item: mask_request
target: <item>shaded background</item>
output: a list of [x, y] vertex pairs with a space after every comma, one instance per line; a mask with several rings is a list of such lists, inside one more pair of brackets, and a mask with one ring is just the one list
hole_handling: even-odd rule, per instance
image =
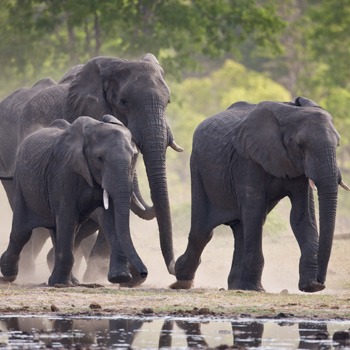
[[[166, 71], [166, 78], [172, 93], [167, 115], [177, 143], [186, 149], [181, 155], [169, 149], [167, 157], [168, 182], [174, 231], [174, 242], [176, 257], [184, 251], [190, 226], [190, 182], [189, 161], [193, 131], [201, 121], [240, 100], [244, 100], [255, 103], [264, 100], [290, 101], [300, 95], [311, 98], [333, 115], [335, 125], [341, 136], [338, 160], [345, 182], [350, 183], [349, 169], [350, 133], [350, 0], [329, 1], [295, 0], [278, 1], [274, 0], [220, 0], [215, 2], [208, 0], [120, 0], [116, 1], [98, 0], [1, 0], [0, 8], [0, 99], [18, 88], [33, 85], [39, 78], [50, 77], [57, 81], [71, 66], [82, 63], [93, 57], [100, 55], [137, 59], [147, 52], [154, 53]], [[264, 228], [264, 244], [265, 264], [263, 283], [267, 291], [278, 292], [285, 288], [297, 292], [299, 248], [289, 226], [289, 200], [283, 200], [269, 216]], [[227, 287], [226, 279], [230, 268], [233, 248], [233, 238], [229, 228], [219, 227], [203, 254], [202, 263], [196, 277], [195, 287]], [[350, 271], [347, 249], [350, 236], [350, 194], [340, 190], [335, 240], [330, 264], [326, 291], [349, 288]], [[165, 287], [175, 280], [166, 271], [160, 252], [156, 221], [146, 222], [132, 215], [131, 229], [136, 247], [149, 269], [149, 277], [145, 285]], [[10, 230], [12, 215], [2, 188], [0, 194], [0, 251], [5, 250]], [[49, 242], [36, 264], [42, 273], [37, 276], [38, 282], [46, 282], [49, 275], [45, 260]], [[138, 166], [141, 188], [145, 198], [149, 198], [149, 189], [141, 159]]]

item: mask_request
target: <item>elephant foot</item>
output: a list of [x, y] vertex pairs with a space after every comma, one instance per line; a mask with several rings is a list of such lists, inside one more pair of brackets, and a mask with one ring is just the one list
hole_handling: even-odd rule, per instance
[[67, 287], [73, 287], [79, 285], [79, 281], [72, 275], [71, 276], [67, 278], [57, 277], [55, 275], [51, 275], [48, 281], [48, 285], [62, 288], [62, 286]]
[[114, 272], [109, 272], [108, 275], [108, 281], [112, 283], [126, 283], [131, 281], [132, 280], [132, 276], [130, 272], [128, 271], [116, 271]]
[[18, 267], [19, 257], [18, 255], [14, 255], [8, 254], [6, 252], [2, 255], [0, 264], [1, 266], [1, 271], [4, 277], [4, 280], [8, 282], [13, 282], [16, 278], [18, 274]]
[[177, 280], [177, 281], [170, 285], [169, 288], [172, 289], [191, 289], [191, 288], [193, 285], [194, 280]]
[[15, 276], [0, 276], [0, 282], [10, 282], [10, 283], [14, 281], [15, 281], [15, 280], [17, 277], [17, 275], [13, 275]]
[[132, 276], [132, 278], [131, 280], [127, 282], [121, 283], [120, 284], [121, 287], [132, 288], [140, 285], [146, 280], [147, 276], [141, 276], [139, 272], [137, 271], [133, 265], [129, 264], [128, 263], [128, 267]]
[[316, 281], [312, 281], [307, 284], [303, 285], [300, 285], [299, 283], [299, 290], [308, 293], [312, 293], [321, 291], [325, 289], [325, 285]]
[[79, 285], [80, 283], [78, 279], [72, 274], [71, 273], [71, 277], [70, 280], [71, 278], [71, 283], [75, 286]]
[[245, 283], [240, 282], [239, 287], [235, 289], [244, 290], [260, 292], [264, 293], [265, 291], [261, 284]]

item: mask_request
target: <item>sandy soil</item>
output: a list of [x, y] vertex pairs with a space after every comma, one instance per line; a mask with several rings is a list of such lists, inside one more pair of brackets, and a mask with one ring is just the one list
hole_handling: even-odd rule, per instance
[[193, 316], [204, 315], [218, 318], [237, 317], [295, 318], [312, 319], [350, 319], [350, 293], [327, 294], [323, 292], [312, 295], [303, 294], [271, 293], [262, 293], [195, 288], [190, 290], [175, 291], [161, 288], [157, 289], [140, 287], [132, 289], [120, 288], [113, 286], [99, 286], [95, 288], [82, 287], [68, 288], [57, 288], [29, 285], [2, 285], [0, 289], [0, 315], [12, 314], [27, 315], [86, 315], [126, 315]]
[[[348, 249], [349, 241], [337, 239], [337, 234], [347, 233], [350, 222], [338, 220], [325, 291], [314, 294], [306, 294], [298, 291], [298, 268], [300, 252], [295, 239], [289, 228], [275, 235], [265, 235], [263, 244], [265, 263], [262, 282], [267, 293], [259, 293], [235, 291], [227, 291], [227, 278], [231, 265], [233, 249], [233, 238], [229, 228], [221, 228], [215, 232], [214, 237], [202, 254], [202, 262], [197, 271], [193, 289], [186, 291], [169, 291], [168, 286], [175, 281], [174, 276], [169, 275], [160, 252], [156, 221], [147, 222], [133, 216], [131, 224], [131, 229], [134, 243], [149, 272], [148, 278], [142, 286], [132, 289], [121, 288], [117, 285], [109, 284], [105, 276], [97, 276], [93, 282], [103, 285], [98, 288], [79, 287], [67, 289], [44, 287], [42, 283], [47, 283], [50, 274], [46, 261], [46, 255], [51, 246], [49, 240], [36, 261], [36, 271], [21, 271], [14, 284], [0, 284], [0, 314], [63, 314], [67, 315], [88, 314], [124, 314], [193, 315], [204, 314], [219, 317], [228, 317], [245, 315], [275, 317], [332, 318], [350, 318], [350, 269]], [[12, 215], [5, 198], [1, 197], [1, 188], [0, 193], [0, 254], [6, 249], [11, 225]], [[180, 255], [186, 247], [189, 222], [184, 222], [182, 226], [187, 228], [182, 232], [176, 226], [174, 230], [174, 245], [176, 257]], [[86, 266], [84, 260], [76, 274], [82, 283], [82, 276]], [[288, 217], [289, 208], [281, 206], [281, 212], [285, 211]]]

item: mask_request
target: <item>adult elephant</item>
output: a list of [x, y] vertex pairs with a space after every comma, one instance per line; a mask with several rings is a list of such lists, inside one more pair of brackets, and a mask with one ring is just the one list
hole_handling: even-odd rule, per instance
[[[190, 288], [200, 261], [201, 252], [212, 237], [213, 229], [221, 224], [230, 225], [235, 239], [235, 247], [231, 270], [228, 279], [228, 288], [263, 291], [261, 279], [264, 262], [262, 250], [262, 228], [268, 213], [284, 197], [290, 197], [292, 207], [290, 217], [290, 223], [301, 250], [299, 270], [299, 290], [307, 292], [316, 292], [325, 288], [326, 271], [331, 251], [336, 212], [338, 184], [350, 190], [342, 181], [336, 161], [336, 149], [339, 143], [339, 136], [333, 124], [331, 115], [312, 101], [303, 97], [298, 97], [294, 103], [286, 103], [267, 101], [256, 104], [237, 102], [224, 111], [205, 120], [196, 129], [193, 139], [193, 149], [191, 157], [192, 203], [191, 228], [185, 253], [177, 259], [175, 267], [177, 281], [170, 287], [175, 288]], [[320, 218], [320, 233], [318, 237], [312, 189], [318, 189]]]
[[[74, 67], [57, 84], [50, 79], [50, 84], [44, 85], [40, 83], [31, 88], [18, 90], [3, 100], [0, 104], [0, 175], [13, 175], [16, 154], [20, 143], [25, 137], [40, 128], [48, 126], [56, 119], [64, 119], [71, 123], [80, 116], [86, 115], [99, 119], [106, 114], [114, 115], [131, 131], [133, 140], [143, 155], [156, 217], [158, 222], [161, 248], [166, 265], [170, 273], [174, 274], [174, 259], [172, 239], [172, 228], [166, 177], [166, 150], [169, 145], [177, 151], [183, 150], [174, 143], [173, 136], [165, 118], [165, 110], [170, 100], [170, 92], [164, 78], [164, 71], [153, 54], [146, 54], [140, 60], [130, 61], [123, 59], [107, 57], [97, 57], [90, 60], [85, 64]], [[2, 181], [11, 205], [13, 200], [13, 181]]]

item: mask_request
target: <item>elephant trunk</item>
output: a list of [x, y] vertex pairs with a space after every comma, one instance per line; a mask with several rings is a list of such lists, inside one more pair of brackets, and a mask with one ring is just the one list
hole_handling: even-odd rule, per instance
[[318, 264], [317, 281], [324, 284], [326, 279], [327, 269], [332, 247], [335, 225], [337, 205], [338, 185], [340, 182], [340, 172], [336, 163], [336, 152], [334, 148], [321, 149], [316, 155], [315, 160], [317, 164], [315, 173], [317, 175], [314, 181], [318, 191], [319, 207], [319, 224], [320, 228], [319, 235]]
[[337, 185], [336, 189], [332, 191], [321, 189], [322, 187], [319, 190], [319, 205], [320, 227], [319, 245], [318, 256], [318, 267], [317, 280], [324, 285], [326, 278], [328, 264], [330, 257], [333, 240], [335, 224], [336, 213], [337, 205]]
[[[140, 149], [143, 155], [147, 175], [150, 187], [151, 197], [154, 207], [156, 217], [158, 222], [161, 250], [169, 273], [175, 275], [175, 264], [173, 248], [172, 233], [172, 226], [168, 193], [166, 174], [166, 152], [167, 146], [172, 142], [172, 137], [163, 115], [159, 115], [163, 108], [153, 108], [141, 114], [143, 122], [141, 125], [128, 125], [132, 133], [134, 140]], [[150, 114], [154, 116], [151, 119]]]
[[[120, 254], [124, 253], [129, 262], [132, 264], [142, 277], [146, 277], [148, 273], [146, 267], [137, 253], [131, 238], [130, 229], [130, 204], [131, 184], [128, 180], [129, 175], [127, 166], [124, 174], [116, 173], [113, 174], [119, 179], [118, 185], [111, 188], [103, 183], [102, 186], [104, 189], [104, 203], [106, 207], [106, 200], [108, 203], [108, 196], [112, 197], [112, 203], [109, 203], [111, 206], [110, 210], [114, 212], [114, 221], [116, 236], [110, 239], [112, 246], [116, 251], [112, 253], [113, 256], [117, 255], [121, 246], [121, 250]], [[105, 195], [107, 191], [109, 195]], [[120, 179], [125, 179], [124, 181]]]

